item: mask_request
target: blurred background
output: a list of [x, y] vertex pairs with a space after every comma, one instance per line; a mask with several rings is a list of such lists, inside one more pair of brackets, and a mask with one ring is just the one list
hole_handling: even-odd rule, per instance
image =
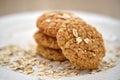
[[109, 16], [115, 18], [120, 19], [120, 0], [0, 0], [0, 16], [4, 16], [9, 14], [18, 13], [27, 12], [34, 11], [49, 10], [61, 10], [59, 9], [68, 10], [74, 10], [78, 11], [87, 12], [95, 13]]

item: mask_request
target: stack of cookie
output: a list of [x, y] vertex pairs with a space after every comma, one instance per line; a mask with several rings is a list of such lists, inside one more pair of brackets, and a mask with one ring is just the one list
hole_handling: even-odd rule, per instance
[[76, 15], [71, 14], [73, 13], [63, 12], [59, 12], [53, 11], [55, 12], [48, 12], [39, 17], [36, 24], [37, 24], [38, 29], [39, 29], [34, 35], [35, 40], [38, 45], [37, 48], [37, 53], [46, 58], [52, 60], [62, 61], [66, 60], [65, 56], [63, 55], [61, 50], [57, 43], [56, 36], [57, 32], [59, 29], [62, 23], [68, 19], [75, 16]]
[[96, 28], [88, 24], [80, 18], [75, 16], [74, 14], [66, 12], [48, 12], [39, 17], [37, 21], [37, 26], [39, 30], [34, 35], [35, 40], [37, 43], [38, 44], [37, 49], [37, 53], [48, 59], [52, 60], [63, 61], [67, 59], [75, 66], [79, 66], [80, 68], [87, 69], [93, 69], [98, 67], [101, 61], [105, 55], [105, 51], [104, 42], [102, 36], [96, 29]]

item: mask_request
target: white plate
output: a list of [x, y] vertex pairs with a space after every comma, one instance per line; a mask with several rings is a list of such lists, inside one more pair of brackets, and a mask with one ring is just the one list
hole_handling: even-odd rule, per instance
[[[26, 46], [26, 48], [28, 44], [33, 44], [34, 42], [32, 36], [33, 34], [36, 30], [37, 29], [35, 24], [38, 16], [44, 12], [30, 12], [32, 13], [28, 13], [16, 14], [3, 17], [0, 18], [0, 47], [10, 44], [18, 44], [24, 47]], [[118, 20], [112, 19], [108, 17], [98, 15], [89, 13], [77, 12], [73, 12], [78, 15], [82, 18], [89, 23], [93, 25], [102, 33], [104, 38], [108, 38], [112, 40], [114, 40], [117, 36], [117, 41], [113, 42], [116, 45], [120, 45], [120, 21]], [[81, 76], [69, 77], [64, 77], [59, 80], [120, 80], [120, 62], [115, 67], [108, 70], [93, 74], [89, 74]], [[38, 77], [33, 76], [25, 75], [21, 73], [13, 71], [7, 67], [4, 67], [0, 66], [0, 80], [38, 80]], [[49, 80], [53, 80], [52, 78], [48, 78]]]

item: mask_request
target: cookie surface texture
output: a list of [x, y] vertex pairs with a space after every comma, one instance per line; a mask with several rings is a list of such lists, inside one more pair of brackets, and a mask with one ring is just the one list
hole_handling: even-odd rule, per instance
[[60, 49], [58, 50], [53, 49], [44, 47], [40, 45], [38, 45], [36, 49], [36, 53], [44, 57], [45, 58], [50, 59], [48, 60], [61, 61], [65, 61], [66, 59], [64, 55], [63, 55], [61, 50]]
[[57, 41], [60, 48], [61, 48], [64, 55], [74, 66], [78, 66], [84, 69], [92, 69], [97, 68], [100, 63], [100, 62], [105, 55], [105, 49], [103, 39], [101, 34], [92, 26], [83, 21], [78, 18], [73, 18], [71, 19], [66, 21], [59, 30], [57, 34]]
[[40, 29], [41, 29], [43, 33], [47, 35], [52, 37], [56, 37], [57, 32], [59, 28], [60, 28], [62, 23], [66, 20], [72, 17], [77, 17], [73, 14], [68, 12], [64, 12], [54, 11], [52, 12], [47, 12], [42, 15], [37, 19], [36, 26]]
[[50, 37], [44, 34], [40, 31], [38, 31], [34, 34], [34, 38], [37, 43], [38, 44], [43, 45], [41, 46], [48, 47], [54, 49], [60, 49], [57, 43], [57, 42], [56, 38]]

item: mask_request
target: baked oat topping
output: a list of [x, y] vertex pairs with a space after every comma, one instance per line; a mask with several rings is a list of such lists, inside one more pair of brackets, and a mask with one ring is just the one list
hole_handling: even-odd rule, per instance
[[78, 36], [78, 33], [76, 29], [72, 29], [72, 32], [73, 34], [76, 38], [76, 42], [78, 45], [81, 41], [82, 43], [82, 38]]
[[76, 29], [72, 29], [73, 35], [76, 37], [78, 37], [78, 33]]
[[82, 42], [82, 38], [81, 37], [77, 37], [76, 40], [77, 44], [81, 43]]
[[63, 14], [62, 16], [60, 15], [57, 17], [65, 19], [71, 18], [71, 16], [67, 14]]
[[49, 19], [44, 20], [47, 22], [51, 22], [51, 20]]
[[94, 53], [91, 54], [95, 57], [97, 55]]
[[89, 39], [87, 37], [86, 39], [85, 37], [84, 42], [88, 44], [89, 43]]

